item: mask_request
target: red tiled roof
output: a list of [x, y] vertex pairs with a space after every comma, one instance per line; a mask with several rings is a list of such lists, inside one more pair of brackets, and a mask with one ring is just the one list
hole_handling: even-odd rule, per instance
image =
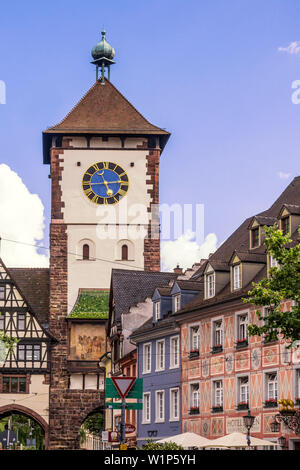
[[80, 132], [89, 133], [106, 133], [149, 134], [157, 135], [161, 134], [169, 136], [168, 132], [148, 122], [122, 94], [106, 79], [105, 86], [98, 80], [91, 88], [59, 124], [49, 128], [43, 133], [76, 133]]

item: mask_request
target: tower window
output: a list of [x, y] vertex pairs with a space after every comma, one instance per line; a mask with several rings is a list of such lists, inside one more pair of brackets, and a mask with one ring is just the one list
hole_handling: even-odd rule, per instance
[[84, 244], [83, 247], [82, 254], [83, 260], [89, 260], [90, 258], [90, 248], [88, 244]]
[[122, 245], [121, 252], [121, 259], [124, 260], [128, 260], [128, 246], [126, 245]]

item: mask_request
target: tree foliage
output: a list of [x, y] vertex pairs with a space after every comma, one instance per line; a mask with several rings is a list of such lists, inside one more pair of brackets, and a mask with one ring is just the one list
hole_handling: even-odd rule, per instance
[[83, 425], [83, 429], [95, 435], [99, 435], [104, 428], [104, 414], [101, 412], [94, 414], [90, 416], [84, 421]]
[[143, 445], [142, 450], [183, 450], [183, 447], [173, 442], [159, 443], [156, 442], [150, 439], [148, 441], [147, 439], [147, 444]]
[[[270, 267], [268, 277], [263, 278], [259, 283], [253, 283], [253, 289], [248, 293], [249, 297], [243, 300], [248, 304], [252, 304], [258, 307], [268, 307], [268, 316], [263, 316], [261, 310], [256, 312], [260, 321], [260, 325], [253, 324], [248, 326], [249, 336], [261, 335], [265, 335], [266, 341], [277, 339], [280, 332], [282, 338], [290, 342], [289, 347], [291, 347], [293, 342], [300, 340], [300, 245], [299, 241], [300, 235], [300, 226], [298, 231], [299, 235], [297, 244], [293, 243], [290, 236], [284, 236], [275, 223], [273, 227], [264, 227], [266, 236], [264, 241], [268, 254], [277, 260], [278, 267]], [[291, 305], [289, 311], [282, 311], [281, 306], [283, 300], [289, 300], [294, 301]]]

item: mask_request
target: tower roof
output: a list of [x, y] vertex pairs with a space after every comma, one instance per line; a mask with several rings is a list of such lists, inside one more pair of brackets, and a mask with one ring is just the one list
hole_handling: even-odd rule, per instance
[[104, 87], [100, 80], [98, 80], [61, 122], [54, 126], [49, 128], [43, 132], [44, 148], [44, 163], [49, 163], [49, 150], [51, 146], [51, 137], [54, 135], [70, 134], [84, 135], [88, 134], [97, 135], [134, 135], [147, 136], [151, 135], [162, 136], [161, 145], [163, 148], [171, 134], [167, 131], [156, 126], [147, 121], [136, 109], [106, 78]]

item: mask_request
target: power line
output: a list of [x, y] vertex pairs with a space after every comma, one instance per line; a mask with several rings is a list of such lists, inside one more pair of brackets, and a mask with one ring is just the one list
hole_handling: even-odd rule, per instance
[[[114, 261], [104, 258], [93, 257], [89, 260], [97, 260], [121, 266], [126, 266], [137, 269], [144, 270], [144, 267], [137, 266], [133, 265], [130, 265], [126, 263], [115, 261]], [[0, 238], [0, 240], [1, 240], [13, 243], [20, 244], [28, 246], [37, 248], [38, 249], [42, 249], [50, 251], [50, 248], [48, 247], [41, 246], [36, 244], [32, 244], [15, 240], [13, 240], [5, 238]], [[74, 256], [78, 257], [78, 254], [76, 253], [63, 250], [65, 253]], [[82, 260], [82, 257], [78, 259]]]

